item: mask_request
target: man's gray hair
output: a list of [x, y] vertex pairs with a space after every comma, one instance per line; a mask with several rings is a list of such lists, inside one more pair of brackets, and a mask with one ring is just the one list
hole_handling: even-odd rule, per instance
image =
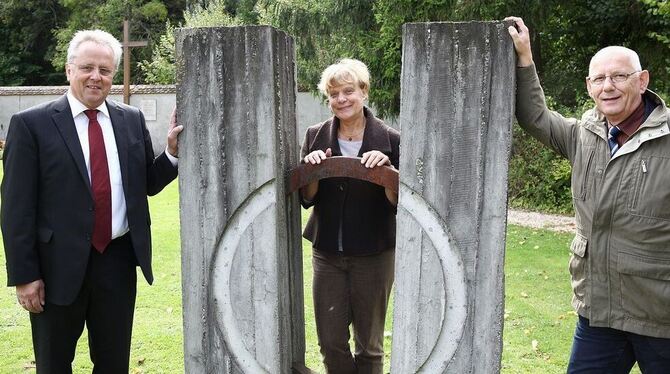
[[94, 30], [81, 30], [76, 32], [69, 44], [67, 52], [67, 62], [72, 63], [77, 56], [76, 56], [79, 46], [84, 42], [90, 41], [100, 45], [109, 47], [113, 53], [115, 68], [118, 69], [123, 51], [121, 43], [111, 34], [102, 30], [96, 29]]

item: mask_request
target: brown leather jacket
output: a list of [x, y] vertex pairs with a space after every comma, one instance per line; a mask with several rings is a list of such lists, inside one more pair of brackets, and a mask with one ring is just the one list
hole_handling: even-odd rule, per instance
[[[302, 236], [312, 242], [313, 247], [321, 251], [346, 255], [367, 255], [395, 248], [395, 217], [396, 209], [387, 199], [383, 187], [365, 181], [349, 178], [329, 178], [320, 180], [318, 191], [312, 202], [302, 202], [304, 207], [315, 206]], [[398, 131], [386, 125], [372, 114], [368, 108], [364, 108], [366, 123], [362, 144], [358, 157], [367, 151], [378, 150], [389, 156], [390, 160], [394, 167], [398, 168], [400, 135]], [[334, 117], [308, 128], [301, 152], [301, 159], [314, 150], [331, 148], [333, 156], [342, 156], [337, 139], [338, 119]], [[342, 251], [340, 251], [338, 238], [341, 227], [342, 235]]]

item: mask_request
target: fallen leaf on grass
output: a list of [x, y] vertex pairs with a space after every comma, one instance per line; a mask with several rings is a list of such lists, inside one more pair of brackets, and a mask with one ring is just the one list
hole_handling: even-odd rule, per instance
[[528, 298], [529, 296], [526, 292], [522, 292], [521, 291], [520, 296], [524, 298]]
[[141, 365], [145, 362], [146, 358], [145, 357], [141, 357], [137, 359], [137, 363], [140, 365]]
[[539, 342], [536, 340], [532, 340], [531, 344], [532, 346], [533, 351], [537, 351], [538, 350], [538, 346]]
[[540, 248], [539, 245], [535, 245], [534, 248], [536, 250]]
[[35, 361], [30, 361], [30, 362], [23, 365], [24, 370], [32, 369], [36, 369], [36, 366]]
[[530, 330], [529, 329], [525, 329], [524, 332], [525, 335], [529, 335], [530, 334]]

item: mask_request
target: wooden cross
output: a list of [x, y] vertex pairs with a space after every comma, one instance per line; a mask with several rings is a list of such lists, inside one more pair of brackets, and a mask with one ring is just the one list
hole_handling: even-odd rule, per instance
[[147, 41], [129, 41], [129, 22], [126, 18], [123, 22], [123, 56], [124, 62], [123, 69], [124, 73], [123, 78], [123, 83], [124, 87], [123, 94], [123, 101], [125, 104], [129, 104], [129, 100], [130, 92], [129, 88], [130, 76], [130, 47], [141, 47], [149, 45]]

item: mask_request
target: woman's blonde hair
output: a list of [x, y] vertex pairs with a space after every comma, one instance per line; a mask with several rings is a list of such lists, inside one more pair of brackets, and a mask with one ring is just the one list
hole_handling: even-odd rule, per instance
[[329, 96], [330, 90], [334, 87], [346, 84], [352, 84], [359, 87], [367, 96], [370, 84], [370, 76], [367, 66], [361, 61], [354, 59], [345, 58], [340, 60], [336, 63], [329, 66], [322, 72], [321, 79], [318, 85], [318, 89], [326, 96]]

